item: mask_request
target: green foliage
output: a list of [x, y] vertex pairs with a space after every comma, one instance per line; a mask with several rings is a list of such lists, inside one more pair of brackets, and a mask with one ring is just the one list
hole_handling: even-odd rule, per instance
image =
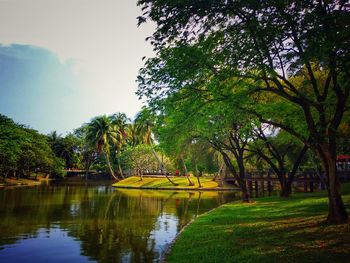
[[148, 170], [152, 171], [157, 170], [157, 163], [153, 156], [151, 147], [149, 146], [141, 144], [133, 147], [127, 147], [125, 151], [124, 150], [121, 157], [123, 165], [123, 166], [129, 169], [135, 170], [140, 172], [144, 170]]
[[67, 136], [63, 137], [59, 136], [56, 131], [55, 131], [46, 136], [48, 137], [48, 141], [52, 149], [56, 156], [65, 160], [65, 166], [67, 169], [72, 168], [76, 168], [80, 166], [80, 161], [79, 157], [78, 150], [79, 145], [81, 142], [78, 137], [73, 134], [68, 134]]
[[261, 120], [284, 129], [311, 146], [315, 151], [319, 143], [328, 143], [333, 147], [337, 131], [348, 103], [350, 88], [348, 84], [350, 55], [349, 42], [350, 36], [347, 28], [350, 23], [347, 6], [342, 2], [314, 2], [296, 3], [272, 1], [257, 2], [237, 1], [223, 3], [219, 1], [200, 2], [188, 1], [145, 1], [141, 0], [137, 3], [143, 7], [144, 12], [139, 19], [140, 24], [152, 19], [158, 25], [150, 40], [158, 52], [157, 57], [148, 59], [144, 68], [140, 70], [138, 95], [147, 97], [151, 106], [156, 105], [159, 100], [174, 94], [186, 94], [186, 90], [216, 101], [226, 97], [225, 84], [229, 84], [232, 90], [246, 88], [252, 99], [262, 107], [246, 109], [250, 112], [254, 112]]
[[[216, 144], [215, 148], [222, 153], [225, 163], [235, 175], [234, 169], [226, 150], [234, 155], [242, 176], [244, 165], [242, 158], [245, 143], [254, 139], [246, 140], [248, 133], [242, 132], [260, 125], [248, 120], [253, 116], [260, 122], [286, 131], [310, 148], [321, 159], [326, 175], [331, 207], [328, 222], [337, 223], [347, 222], [348, 217], [339, 192], [339, 179], [336, 172], [337, 136], [349, 104], [350, 92], [349, 78], [350, 74], [350, 31], [349, 7], [346, 1], [247, 1], [243, 0], [231, 1], [205, 1], [139, 0], [138, 4], [142, 7], [143, 13], [139, 18], [139, 25], [150, 20], [156, 23], [155, 33], [149, 38], [156, 51], [156, 57], [147, 59], [138, 77], [139, 86], [138, 95], [146, 97], [150, 107], [166, 116], [170, 114], [164, 108], [164, 101], [173, 100], [176, 108], [193, 123], [189, 124], [186, 136], [191, 142], [194, 130], [204, 137], [206, 130], [210, 133], [212, 141]], [[214, 114], [223, 109], [218, 106], [218, 111], [213, 110], [215, 119], [210, 114], [203, 114], [203, 108], [210, 104], [220, 104], [224, 101], [234, 109], [223, 116]], [[237, 142], [234, 146], [227, 147], [231, 139], [222, 140], [226, 137], [234, 137]], [[216, 121], [222, 127], [221, 132], [215, 134], [215, 126]], [[227, 120], [229, 125], [222, 125], [222, 119]], [[202, 115], [207, 121], [208, 125], [201, 121]], [[214, 129], [200, 129], [212, 125]], [[181, 117], [181, 113], [175, 115]]]
[[14, 123], [12, 120], [0, 114], [0, 173], [2, 177], [11, 176], [18, 176], [29, 177], [32, 173], [36, 173], [40, 172], [45, 173], [53, 173], [56, 175], [61, 175], [63, 167], [62, 166], [61, 160], [56, 157], [51, 149], [46, 136], [40, 134], [36, 131]]
[[146, 172], [159, 171], [159, 164], [157, 159], [154, 155], [162, 156], [162, 162], [165, 170], [170, 171], [174, 170], [174, 168], [171, 161], [160, 152], [156, 152], [150, 145], [140, 144], [136, 146], [128, 146], [122, 153], [121, 158], [121, 162], [124, 169], [133, 171], [133, 174], [138, 174]]
[[[125, 172], [130, 170], [135, 171], [147, 170], [158, 171], [160, 167], [172, 169], [170, 162], [161, 152], [157, 151], [153, 136], [154, 120], [149, 110], [144, 108], [137, 116], [134, 122], [130, 122], [126, 115], [122, 113], [118, 113], [108, 116], [102, 116], [96, 117], [86, 124], [76, 130], [75, 135], [79, 143], [77, 148], [80, 162], [83, 164], [84, 169], [89, 170], [90, 167], [99, 171], [108, 171], [113, 175], [118, 169], [118, 176], [123, 177]], [[158, 157], [162, 154], [162, 160]]]
[[55, 156], [53, 162], [51, 172], [54, 176], [59, 177], [63, 177], [67, 174], [64, 172], [65, 166], [65, 160], [64, 160], [60, 158]]

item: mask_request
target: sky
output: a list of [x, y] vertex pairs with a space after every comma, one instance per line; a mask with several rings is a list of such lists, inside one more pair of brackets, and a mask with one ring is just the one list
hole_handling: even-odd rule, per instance
[[48, 133], [55, 130], [63, 134], [70, 132], [95, 116], [123, 112], [132, 118], [141, 108], [142, 104], [135, 94], [137, 87], [136, 79], [138, 71], [143, 65], [142, 57], [153, 57], [152, 45], [145, 41], [146, 37], [151, 35], [154, 30], [154, 24], [147, 24], [137, 27], [137, 16], [141, 15], [141, 10], [136, 4], [136, 0], [0, 0], [0, 113], [11, 118], [16, 122], [27, 125], [43, 133]]

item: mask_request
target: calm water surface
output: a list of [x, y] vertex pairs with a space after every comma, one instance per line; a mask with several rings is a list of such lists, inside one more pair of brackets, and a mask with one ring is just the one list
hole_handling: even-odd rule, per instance
[[67, 262], [157, 262], [181, 228], [196, 216], [227, 202], [235, 199], [235, 193], [205, 192], [178, 192], [127, 190], [117, 190], [109, 186], [51, 185], [47, 186], [5, 189], [0, 190], [0, 262]]

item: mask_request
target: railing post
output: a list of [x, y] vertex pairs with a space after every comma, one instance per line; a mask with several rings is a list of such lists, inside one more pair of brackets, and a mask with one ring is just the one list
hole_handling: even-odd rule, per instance
[[263, 197], [264, 195], [264, 178], [263, 174], [260, 174], [260, 180], [261, 178], [260, 185], [260, 190], [262, 194]]
[[308, 190], [307, 178], [307, 174], [305, 172], [304, 177], [304, 192], [307, 192]]
[[310, 175], [310, 182], [309, 186], [310, 188], [310, 192], [314, 192], [314, 188], [313, 175], [311, 171], [309, 177]]
[[252, 195], [252, 183], [251, 176], [247, 174], [248, 184], [248, 190], [250, 195]]
[[270, 172], [268, 172], [267, 177], [267, 187], [268, 195], [271, 195], [272, 190], [272, 186], [271, 181]]
[[321, 190], [325, 190], [326, 188], [324, 182], [324, 177], [323, 173], [321, 174], [320, 172], [321, 179], [320, 177], [320, 182]]

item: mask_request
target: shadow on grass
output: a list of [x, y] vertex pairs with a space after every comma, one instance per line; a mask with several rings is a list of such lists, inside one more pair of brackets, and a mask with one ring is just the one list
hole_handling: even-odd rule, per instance
[[[309, 195], [301, 194], [289, 199], [280, 199], [276, 197], [270, 197], [258, 200], [252, 204], [231, 203], [223, 206], [210, 213], [198, 218], [193, 224], [187, 227], [174, 245], [168, 258], [168, 262], [285, 262], [350, 262], [350, 224], [331, 226], [324, 224], [328, 210], [327, 199], [323, 192]], [[350, 194], [346, 194], [343, 199], [348, 207], [350, 203]]]

